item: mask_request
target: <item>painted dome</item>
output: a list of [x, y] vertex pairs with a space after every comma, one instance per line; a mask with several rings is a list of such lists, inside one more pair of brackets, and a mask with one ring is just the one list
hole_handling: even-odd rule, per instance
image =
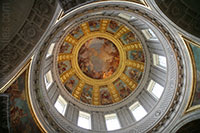
[[141, 44], [138, 38], [134, 32], [124, 24], [118, 20], [102, 18], [103, 19], [94, 19], [82, 22], [69, 30], [64, 40], [60, 43], [59, 50], [57, 57], [56, 67], [58, 73], [60, 77], [60, 80], [67, 91], [69, 93], [75, 98], [79, 100], [84, 103], [94, 105], [106, 105], [115, 103], [120, 101], [129, 96], [136, 89], [142, 78], [144, 70], [145, 62], [143, 49]]
[[[30, 72], [30, 94], [34, 109], [46, 132], [83, 132], [87, 133], [102, 132], [120, 133], [129, 132], [136, 132], [140, 133], [149, 132], [158, 132], [169, 131], [171, 124], [166, 128], [166, 124], [170, 122], [174, 123], [183, 113], [186, 103], [182, 102], [187, 91], [183, 88], [189, 88], [192, 82], [192, 73], [185, 68], [190, 68], [190, 58], [185, 58], [187, 54], [187, 50], [176, 31], [162, 18], [152, 10], [143, 6], [125, 1], [108, 1], [104, 2], [96, 2], [82, 6], [65, 14], [60, 20], [53, 25], [41, 41], [34, 57]], [[186, 79], [190, 81], [185, 83]], [[85, 122], [81, 122], [83, 118]]]

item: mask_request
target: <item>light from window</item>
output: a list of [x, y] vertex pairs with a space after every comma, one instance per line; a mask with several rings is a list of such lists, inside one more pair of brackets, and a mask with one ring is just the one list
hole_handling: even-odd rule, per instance
[[136, 102], [132, 105], [129, 107], [129, 108], [133, 115], [136, 120], [137, 121], [141, 119], [147, 114], [146, 110], [141, 106], [143, 105], [140, 105], [140, 103], [138, 101]]
[[154, 32], [150, 29], [145, 29], [143, 30], [142, 31], [142, 32], [144, 35], [146, 39], [157, 39], [157, 38]]
[[62, 96], [59, 95], [59, 96], [55, 104], [54, 105], [58, 112], [62, 114], [64, 116], [67, 106], [67, 103]]
[[166, 67], [166, 57], [162, 56], [158, 56], [158, 64], [161, 66]]
[[156, 98], [159, 99], [161, 97], [162, 93], [163, 93], [164, 87], [157, 83], [152, 80], [150, 82], [147, 90]]
[[53, 82], [53, 80], [51, 70], [49, 71], [45, 74], [44, 79], [46, 87], [47, 91]]
[[149, 35], [150, 33], [150, 38], [156, 38], [156, 36], [152, 30], [150, 29], [148, 29]]
[[166, 61], [166, 57], [160, 55], [154, 54], [153, 55], [153, 59], [154, 65], [164, 69], [166, 69], [167, 66]]
[[78, 127], [79, 126], [86, 129], [91, 129], [91, 115], [90, 114], [85, 112], [79, 111], [78, 123]]
[[55, 45], [55, 43], [52, 43], [49, 48], [47, 52], [46, 57], [47, 58], [52, 55], [53, 50]]
[[128, 14], [124, 13], [119, 13], [118, 16], [127, 20], [132, 20], [136, 18]]
[[106, 126], [108, 131], [120, 129], [121, 127], [118, 119], [116, 114], [107, 114], [109, 115], [105, 115]]
[[93, 12], [95, 13], [91, 13], [91, 15], [99, 15], [103, 13], [104, 12]]

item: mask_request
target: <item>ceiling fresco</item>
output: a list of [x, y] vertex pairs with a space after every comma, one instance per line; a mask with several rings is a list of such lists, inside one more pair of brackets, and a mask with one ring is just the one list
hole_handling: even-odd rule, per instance
[[90, 20], [77, 25], [70, 30], [63, 41], [58, 47], [58, 51], [56, 65], [57, 72], [60, 76], [60, 80], [65, 88], [66, 88], [67, 92], [77, 99], [84, 103], [94, 105], [106, 105], [115, 103], [120, 101], [129, 96], [136, 89], [142, 78], [144, 71], [145, 62], [144, 53], [142, 46], [140, 42], [135, 33], [122, 23], [116, 20], [106, 19], [98, 19], [94, 20]]
[[109, 40], [104, 38], [96, 37], [86, 41], [79, 51], [78, 58], [78, 62], [79, 66], [83, 73], [92, 78], [97, 79], [103, 79], [108, 77], [112, 75], [116, 70], [119, 64], [119, 54], [118, 50], [114, 44], [110, 41]]
[[20, 133], [18, 132], [25, 133], [41, 133], [41, 132], [39, 128], [35, 122], [33, 116], [33, 114], [29, 107], [29, 103], [25, 85], [26, 75], [26, 71], [20, 75], [17, 79], [5, 92], [5, 93], [9, 94], [10, 98], [10, 108], [9, 113], [10, 115], [11, 133]]

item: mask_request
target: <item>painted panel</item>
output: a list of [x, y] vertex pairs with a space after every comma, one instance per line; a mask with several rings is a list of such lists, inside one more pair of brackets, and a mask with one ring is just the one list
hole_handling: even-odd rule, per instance
[[26, 100], [25, 83], [25, 71], [8, 89], [5, 93], [9, 93], [10, 97], [10, 114], [11, 128], [11, 132], [16, 133], [39, 133], [41, 132], [37, 126], [31, 114], [27, 102], [28, 104], [27, 98]]
[[196, 78], [196, 88], [192, 104], [192, 106], [200, 104], [200, 46], [196, 46], [192, 44], [190, 44], [190, 46], [192, 50], [193, 55], [195, 63], [196, 75], [195, 74]]
[[114, 34], [114, 33], [118, 31], [121, 25], [121, 24], [115, 21], [111, 20], [107, 28], [107, 31]]
[[105, 85], [104, 87], [100, 87], [100, 96], [101, 100], [99, 101], [101, 101], [101, 105], [103, 105], [112, 104], [113, 102], [112, 103], [112, 98], [107, 87]]
[[78, 84], [79, 80], [77, 76], [75, 75], [73, 75], [73, 76], [68, 79], [70, 80], [67, 80], [67, 81], [64, 86], [65, 86], [65, 87], [68, 91], [68, 92], [72, 94], [72, 93], [74, 89], [74, 87], [75, 89]]
[[70, 61], [62, 61], [64, 62], [59, 62], [58, 64], [58, 68], [59, 74], [63, 74], [62, 73], [71, 69], [71, 65]]
[[133, 33], [129, 31], [129, 32], [126, 33], [121, 36], [120, 39], [121, 40], [123, 44], [129, 44], [134, 42], [138, 40], [135, 38], [135, 34], [133, 34]]
[[72, 44], [68, 43], [69, 42], [64, 42], [61, 46], [59, 53], [71, 53], [72, 51], [72, 46], [73, 48]]
[[144, 55], [142, 51], [138, 51], [132, 50], [133, 51], [128, 51], [128, 59], [137, 61], [144, 62]]
[[88, 104], [92, 104], [92, 93], [93, 87], [89, 85], [86, 84], [83, 88], [80, 99], [81, 101]]
[[137, 82], [138, 84], [141, 79], [142, 77], [142, 72], [134, 68], [128, 67], [126, 68], [124, 73], [130, 78]]
[[119, 93], [121, 98], [124, 98], [128, 96], [132, 91], [131, 90], [122, 80], [119, 79], [115, 81], [114, 84], [115, 88], [117, 89]]
[[78, 27], [77, 27], [70, 32], [70, 33], [74, 38], [79, 39], [84, 35], [84, 34], [81, 28], [80, 27], [79, 25]]
[[88, 22], [90, 30], [91, 31], [95, 31], [99, 30], [100, 26], [100, 20], [93, 20]]

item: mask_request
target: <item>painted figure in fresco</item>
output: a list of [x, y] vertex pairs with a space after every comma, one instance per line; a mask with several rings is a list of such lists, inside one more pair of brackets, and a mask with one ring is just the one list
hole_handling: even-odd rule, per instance
[[83, 34], [83, 33], [80, 27], [79, 26], [77, 27], [76, 28], [72, 30], [70, 34], [76, 38], [77, 39], [79, 39]]
[[131, 32], [127, 32], [129, 33], [124, 33], [120, 38], [123, 44], [130, 44], [135, 41], [135, 35]]
[[11, 118], [12, 116], [12, 121], [13, 119], [12, 124], [17, 124], [21, 122], [21, 118], [25, 117], [29, 114], [24, 113], [23, 109], [20, 109], [20, 108], [16, 106], [12, 106], [10, 110], [11, 111], [10, 116]]
[[111, 20], [109, 26], [112, 30], [116, 32], [119, 27], [118, 23], [116, 22]]
[[64, 61], [66, 62], [59, 62], [58, 65], [59, 74], [61, 74], [66, 71], [70, 69], [71, 67], [70, 62], [68, 61]]
[[81, 101], [83, 101], [85, 103], [91, 104], [92, 98], [92, 88], [88, 86], [84, 88], [82, 93], [81, 94], [81, 99], [80, 97]]
[[28, 114], [24, 113], [23, 109], [19, 108], [17, 104], [18, 103], [25, 103], [26, 99], [25, 96], [24, 92], [25, 94], [24, 90], [22, 91], [18, 88], [18, 84], [17, 82], [12, 85], [12, 89], [8, 89], [7, 92], [8, 93], [12, 94], [10, 96], [11, 105], [12, 105], [10, 109], [10, 116], [12, 119], [12, 123], [13, 125], [21, 123], [21, 118], [28, 116], [26, 115]]
[[70, 93], [72, 93], [73, 89], [74, 89], [75, 81], [76, 80], [70, 79], [66, 82], [65, 86]]
[[131, 90], [125, 85], [121, 82], [120, 82], [115, 86], [118, 88], [120, 96], [123, 98], [127, 97], [131, 92]]
[[131, 32], [127, 32], [129, 33], [124, 33], [126, 34], [122, 35], [121, 39], [124, 44], [132, 44], [130, 43], [134, 42], [135, 38], [135, 35]]
[[101, 100], [101, 104], [104, 105], [111, 104], [112, 102], [112, 100], [110, 94], [106, 88], [101, 88], [103, 89], [100, 89]]
[[22, 117], [26, 117], [27, 116], [26, 112], [25, 114], [22, 108], [21, 110], [20, 106], [19, 108], [17, 104], [21, 103], [25, 103], [26, 101], [25, 95], [25, 91], [24, 90], [20, 90], [18, 86], [18, 85], [19, 84], [17, 80], [12, 86], [12, 89], [8, 89], [7, 92], [8, 93], [12, 94], [10, 96], [10, 100], [12, 105], [10, 109], [10, 117], [11, 117], [13, 121], [12, 122], [13, 124], [17, 124], [20, 123]]
[[116, 70], [119, 64], [119, 53], [117, 49], [114, 44], [110, 41], [106, 39], [98, 37], [97, 38], [93, 38], [89, 40], [83, 45], [79, 51], [78, 61], [80, 69], [81, 69], [83, 73], [92, 78], [97, 79], [103, 79], [108, 77], [112, 75]]
[[142, 76], [141, 72], [140, 72], [137, 70], [132, 69], [129, 71], [129, 75], [132, 76], [130, 78], [135, 80], [135, 81], [139, 82], [139, 80], [140, 80]]
[[144, 55], [141, 51], [140, 60], [142, 62], [146, 61], [144, 59]]
[[16, 133], [39, 133], [40, 131], [36, 124], [35, 123], [29, 110], [26, 98], [25, 87], [25, 72], [6, 90], [5, 94], [6, 93], [8, 93], [10, 96], [10, 118], [11, 132]]
[[100, 22], [101, 21], [89, 21], [88, 24], [89, 22], [89, 27], [90, 27], [92, 31], [97, 30], [98, 30]]
[[132, 32], [128, 32], [126, 38], [127, 43], [130, 43], [134, 41], [135, 40], [135, 36]]
[[136, 61], [144, 62], [144, 54], [140, 51], [131, 51], [131, 55], [133, 60], [138, 60]]
[[72, 45], [66, 42], [62, 44], [60, 48], [60, 52], [58, 53], [71, 53]]
[[[14, 104], [14, 99], [17, 98], [23, 98], [22, 95], [22, 93], [18, 87], [18, 83], [17, 82], [14, 84], [12, 84], [12, 89], [8, 89], [7, 92], [7, 93], [11, 93], [13, 95], [10, 95], [10, 101], [13, 101]], [[24, 99], [21, 100], [25, 100], [25, 96]]]

